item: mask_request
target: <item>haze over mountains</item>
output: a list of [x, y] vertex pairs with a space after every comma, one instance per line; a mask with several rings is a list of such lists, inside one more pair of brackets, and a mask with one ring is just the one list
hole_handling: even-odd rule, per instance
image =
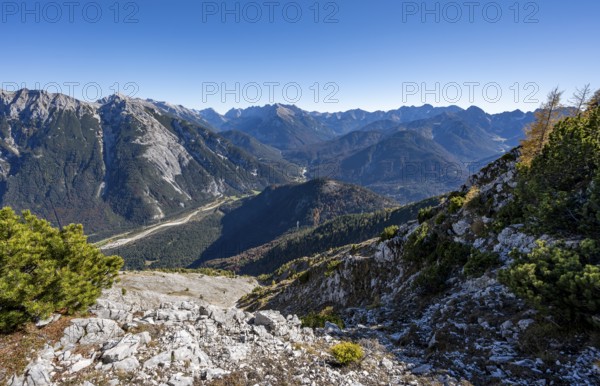
[[337, 113], [307, 112], [297, 107], [279, 104], [231, 110], [223, 116], [210, 109], [200, 111], [153, 100], [143, 100], [114, 95], [94, 103], [86, 103], [64, 95], [24, 89], [16, 92], [0, 91], [0, 202], [18, 209], [29, 209], [59, 225], [81, 221], [88, 230], [105, 236], [129, 228], [162, 220], [226, 196], [237, 196], [259, 191], [273, 184], [288, 184], [314, 178], [330, 178], [363, 186], [403, 204], [448, 191], [459, 186], [470, 173], [468, 163], [493, 159], [517, 143], [522, 136], [524, 126], [533, 120], [533, 114], [517, 111], [491, 115], [476, 107], [465, 110], [458, 107], [403, 107], [388, 112], [355, 110]]

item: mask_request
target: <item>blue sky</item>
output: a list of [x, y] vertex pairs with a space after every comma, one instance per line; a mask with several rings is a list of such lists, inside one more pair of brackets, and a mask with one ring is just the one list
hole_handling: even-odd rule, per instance
[[568, 4], [557, 0], [521, 1], [414, 1], [385, 0], [370, 2], [364, 0], [310, 1], [117, 1], [77, 1], [68, 6], [61, 2], [1, 2], [0, 29], [4, 38], [0, 83], [7, 90], [23, 86], [64, 92], [80, 99], [92, 99], [119, 91], [123, 94], [166, 101], [196, 108], [212, 107], [219, 111], [273, 102], [294, 103], [307, 110], [340, 111], [355, 108], [388, 110], [403, 105], [478, 105], [490, 113], [516, 109], [534, 110], [550, 89], [557, 85], [569, 95], [577, 87], [590, 82], [593, 88], [600, 87], [597, 65], [600, 53], [597, 49], [599, 2], [585, 0]]

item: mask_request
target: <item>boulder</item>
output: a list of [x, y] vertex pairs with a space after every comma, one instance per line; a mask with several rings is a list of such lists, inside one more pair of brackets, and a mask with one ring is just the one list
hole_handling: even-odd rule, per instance
[[64, 346], [78, 343], [83, 345], [98, 344], [102, 344], [114, 338], [124, 335], [124, 332], [115, 321], [109, 319], [92, 318], [88, 319], [73, 319], [71, 325], [64, 330], [64, 335], [60, 342]]
[[128, 372], [126, 373], [132, 372], [139, 368], [140, 364], [137, 358], [135, 357], [130, 357], [121, 361], [113, 363], [113, 366], [112, 364], [114, 370]]
[[286, 323], [286, 319], [282, 316], [280, 312], [272, 310], [267, 310], [265, 311], [259, 311], [255, 313], [255, 317], [254, 322], [255, 325], [263, 325], [267, 327], [273, 327], [277, 325]]
[[115, 344], [109, 344], [101, 356], [104, 363], [112, 363], [121, 361], [133, 355], [137, 352], [139, 346], [148, 343], [151, 339], [148, 332], [134, 335], [129, 334], [125, 336]]
[[90, 359], [84, 359], [80, 360], [72, 365], [69, 369], [70, 374], [71, 373], [75, 373], [80, 371], [90, 366], [93, 362], [93, 358], [88, 358]]

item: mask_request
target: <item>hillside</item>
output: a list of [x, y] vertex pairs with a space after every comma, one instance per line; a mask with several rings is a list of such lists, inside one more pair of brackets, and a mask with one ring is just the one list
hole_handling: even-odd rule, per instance
[[354, 213], [371, 212], [389, 207], [398, 206], [395, 202], [360, 187], [324, 179], [320, 179], [297, 185], [287, 185], [267, 188], [262, 193], [231, 206], [222, 208], [224, 215], [221, 221], [222, 228], [221, 237], [202, 254], [195, 264], [218, 258], [228, 257], [250, 248], [258, 246], [274, 239], [291, 230], [302, 227], [315, 226], [339, 216]]
[[[375, 341], [364, 340], [365, 360], [355, 366], [340, 366], [331, 353], [331, 348], [342, 340], [333, 334], [305, 327], [297, 316], [271, 311], [251, 313], [236, 308], [233, 303], [242, 295], [250, 292], [257, 281], [251, 278], [233, 278], [203, 275], [197, 273], [131, 272], [121, 275], [121, 282], [112, 289], [105, 292], [87, 316], [76, 317], [61, 317], [40, 327], [32, 326], [33, 335], [0, 336], [0, 354], [17, 360], [0, 362], [0, 382], [13, 386], [46, 385], [144, 385], [156, 383], [167, 385], [228, 385], [275, 384], [343, 384], [349, 382], [370, 386], [384, 382], [394, 384], [425, 384], [441, 378], [451, 385], [459, 385], [458, 381], [442, 371], [425, 375], [418, 372], [419, 360], [405, 357], [401, 362]], [[20, 359], [27, 354], [32, 359]]]
[[417, 131], [397, 128], [392, 134], [379, 131], [356, 131], [323, 143], [286, 152], [284, 156], [296, 163], [308, 165], [307, 175], [311, 176], [326, 176], [366, 187], [380, 194], [393, 198], [401, 203], [415, 202], [433, 196], [442, 194], [461, 185], [468, 175], [467, 166], [433, 139]]
[[248, 134], [238, 131], [233, 130], [231, 131], [223, 131], [219, 133], [234, 145], [245, 151], [260, 161], [270, 166], [273, 170], [277, 171], [292, 180], [304, 181], [303, 168], [287, 160], [284, 157], [281, 151], [271, 146], [262, 143]]
[[230, 270], [242, 274], [258, 275], [272, 272], [291, 260], [336, 248], [352, 243], [358, 243], [372, 238], [379, 234], [388, 226], [409, 221], [416, 219], [420, 209], [430, 206], [435, 206], [440, 202], [440, 198], [431, 198], [417, 203], [397, 208], [369, 213], [343, 215], [328, 221], [316, 227], [305, 228], [297, 232], [285, 235], [258, 247], [250, 249], [230, 258], [211, 260], [202, 265], [209, 267]]
[[[465, 181], [466, 177], [488, 163], [482, 160], [493, 161], [515, 145], [523, 138], [525, 126], [532, 122], [534, 113], [524, 113], [519, 110], [500, 114], [488, 114], [476, 107], [471, 107], [466, 110], [455, 108], [426, 110], [414, 108], [405, 110], [404, 118], [376, 120], [354, 131], [327, 141], [286, 151], [283, 155], [289, 160], [300, 165], [307, 165], [307, 176], [326, 176], [361, 185], [392, 198], [402, 203], [413, 202], [458, 188]], [[364, 116], [354, 111], [353, 117]], [[393, 111], [386, 114], [394, 117]]]
[[150, 269], [160, 267], [179, 267], [196, 266], [206, 261], [233, 256], [254, 247], [273, 241], [284, 234], [315, 227], [340, 216], [355, 213], [367, 213], [397, 206], [395, 202], [360, 187], [321, 178], [304, 183], [269, 187], [258, 195], [221, 206], [211, 211], [200, 214], [186, 224], [162, 230], [142, 240], [110, 251], [121, 255], [130, 269]]
[[450, 153], [432, 140], [414, 131], [400, 131], [366, 148], [341, 159], [336, 170], [339, 179], [364, 186], [380, 194], [393, 197], [401, 203], [413, 202], [449, 191], [463, 183], [467, 175], [465, 166]]
[[344, 336], [357, 338], [365, 335], [364, 328], [371, 328], [371, 335], [399, 352], [429, 358], [425, 371], [446, 367], [451, 375], [478, 384], [508, 383], [525, 385], [543, 382], [549, 384], [592, 385], [600, 379], [598, 322], [600, 318], [600, 275], [598, 181], [600, 174], [600, 108], [592, 106], [578, 117], [567, 118], [555, 125], [547, 143], [529, 166], [517, 165], [520, 151], [514, 150], [476, 174], [458, 191], [450, 194], [445, 202], [420, 212], [419, 219], [387, 230], [382, 237], [292, 261], [263, 279], [268, 285], [243, 299], [239, 305], [252, 309], [271, 309], [325, 319], [337, 314], [345, 323]]

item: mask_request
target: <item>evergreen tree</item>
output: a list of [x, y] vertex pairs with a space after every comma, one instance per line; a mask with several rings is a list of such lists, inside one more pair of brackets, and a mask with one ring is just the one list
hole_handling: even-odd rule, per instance
[[0, 210], [0, 331], [10, 331], [27, 322], [47, 318], [52, 312], [71, 313], [85, 309], [94, 303], [104, 288], [109, 288], [114, 282], [123, 263], [119, 256], [105, 256], [95, 247], [88, 244], [81, 225], [70, 225], [58, 230], [45, 220], [39, 219], [26, 210], [20, 217], [9, 207]]

